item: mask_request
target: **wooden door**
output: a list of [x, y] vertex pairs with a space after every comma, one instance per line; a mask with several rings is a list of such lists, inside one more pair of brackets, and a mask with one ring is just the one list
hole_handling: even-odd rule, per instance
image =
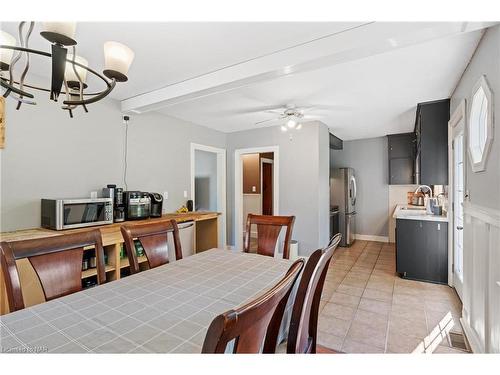
[[273, 215], [273, 164], [268, 162], [263, 162], [262, 165], [262, 215]]

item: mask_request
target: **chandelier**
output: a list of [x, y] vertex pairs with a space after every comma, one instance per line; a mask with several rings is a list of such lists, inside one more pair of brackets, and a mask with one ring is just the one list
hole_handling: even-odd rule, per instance
[[[57, 102], [60, 95], [64, 96], [62, 109], [67, 110], [72, 119], [74, 109], [80, 106], [88, 113], [87, 105], [97, 102], [107, 96], [114, 88], [117, 82], [124, 82], [128, 80], [127, 75], [130, 66], [134, 58], [134, 52], [126, 46], [120, 43], [112, 41], [104, 43], [104, 55], [105, 59], [104, 70], [101, 74], [90, 68], [86, 59], [76, 54], [76, 41], [74, 37], [76, 29], [76, 23], [70, 22], [43, 22], [43, 31], [39, 34], [51, 43], [51, 52], [42, 51], [29, 48], [29, 42], [35, 23], [22, 21], [18, 25], [19, 47], [16, 42], [16, 38], [4, 31], [0, 30], [0, 83], [3, 97], [9, 97], [17, 101], [17, 111], [23, 103], [35, 106], [34, 95], [27, 90], [32, 89], [48, 92], [50, 99]], [[50, 58], [52, 67], [50, 88], [41, 87], [27, 83], [25, 80], [30, 67], [30, 54], [38, 55]], [[104, 82], [105, 86], [104, 90], [93, 92], [87, 92], [87, 74], [93, 75]], [[25, 64], [19, 76], [15, 77], [14, 68], [24, 54]]]

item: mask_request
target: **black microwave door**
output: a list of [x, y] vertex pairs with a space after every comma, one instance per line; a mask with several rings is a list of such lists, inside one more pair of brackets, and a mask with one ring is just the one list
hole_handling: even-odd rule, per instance
[[100, 222], [105, 220], [105, 202], [101, 203], [89, 203], [67, 204], [64, 207], [64, 225], [70, 225], [84, 223]]

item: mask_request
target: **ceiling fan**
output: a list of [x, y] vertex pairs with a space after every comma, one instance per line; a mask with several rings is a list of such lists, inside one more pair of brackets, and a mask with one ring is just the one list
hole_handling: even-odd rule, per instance
[[282, 132], [286, 132], [290, 130], [300, 130], [302, 127], [302, 122], [305, 120], [312, 120], [317, 119], [320, 117], [307, 114], [317, 110], [321, 110], [327, 108], [331, 110], [331, 106], [326, 107], [322, 106], [298, 107], [292, 104], [290, 104], [285, 106], [271, 109], [267, 109], [262, 112], [275, 114], [277, 117], [272, 118], [261, 121], [255, 123], [255, 125], [259, 125], [265, 123], [271, 122], [275, 122], [282, 123], [281, 128]]

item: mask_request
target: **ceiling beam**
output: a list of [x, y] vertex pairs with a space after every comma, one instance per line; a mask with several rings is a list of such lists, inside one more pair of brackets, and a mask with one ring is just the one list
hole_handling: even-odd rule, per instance
[[132, 112], [139, 113], [153, 111], [187, 101], [282, 77], [288, 75], [302, 73], [383, 53], [436, 39], [485, 28], [495, 24], [484, 22], [431, 22], [383, 23], [374, 22], [355, 25], [350, 29], [287, 49], [225, 68], [120, 101], [123, 113]]

